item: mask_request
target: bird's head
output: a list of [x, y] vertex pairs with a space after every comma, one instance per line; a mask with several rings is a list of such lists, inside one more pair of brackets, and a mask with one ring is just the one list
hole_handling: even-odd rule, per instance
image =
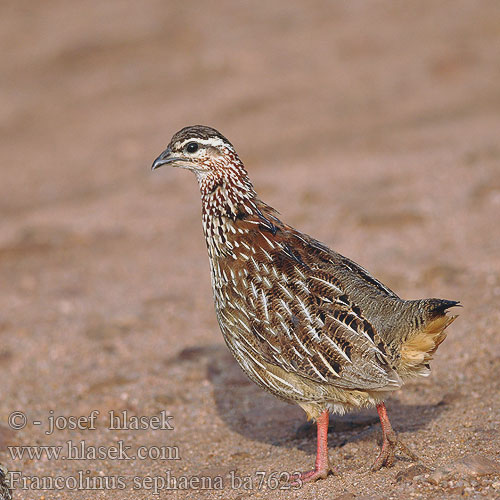
[[166, 150], [161, 153], [152, 165], [152, 170], [167, 165], [183, 168], [193, 171], [197, 177], [205, 210], [229, 211], [234, 214], [238, 212], [238, 204], [253, 198], [256, 194], [243, 165], [231, 143], [221, 134], [217, 130], [206, 126], [196, 125], [183, 128], [173, 136]]
[[216, 130], [206, 126], [196, 125], [186, 127], [177, 132], [172, 138], [168, 146], [158, 157], [154, 162], [152, 166], [153, 170], [165, 165], [183, 168], [193, 171], [198, 178], [202, 178], [211, 173], [216, 172], [228, 167], [242, 165], [232, 144], [221, 134]]

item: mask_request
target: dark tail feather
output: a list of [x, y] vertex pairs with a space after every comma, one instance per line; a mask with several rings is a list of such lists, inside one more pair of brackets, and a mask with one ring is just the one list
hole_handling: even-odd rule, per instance
[[448, 300], [432, 298], [424, 300], [424, 307], [428, 313], [431, 318], [440, 316], [444, 315], [449, 308], [454, 307], [462, 307], [459, 301]]

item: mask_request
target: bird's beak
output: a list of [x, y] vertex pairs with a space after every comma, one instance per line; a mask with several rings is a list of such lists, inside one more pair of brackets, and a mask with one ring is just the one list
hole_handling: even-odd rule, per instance
[[183, 158], [177, 157], [172, 156], [172, 152], [168, 147], [166, 150], [159, 155], [153, 163], [151, 169], [154, 170], [164, 165], [169, 164], [170, 164], [183, 160]]

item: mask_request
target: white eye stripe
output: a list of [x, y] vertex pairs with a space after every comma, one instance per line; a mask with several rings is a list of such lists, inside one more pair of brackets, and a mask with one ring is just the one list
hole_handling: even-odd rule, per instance
[[216, 137], [204, 139], [193, 137], [180, 142], [175, 144], [175, 149], [183, 149], [188, 143], [193, 142], [203, 145], [217, 147], [223, 146], [232, 150], [234, 150], [227, 142], [220, 138]]

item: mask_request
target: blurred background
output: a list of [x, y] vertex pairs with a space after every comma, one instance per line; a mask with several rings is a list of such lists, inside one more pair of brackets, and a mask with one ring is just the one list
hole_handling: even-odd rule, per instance
[[[0, 462], [29, 474], [72, 473], [83, 466], [96, 474], [131, 474], [130, 465], [117, 462], [12, 461], [6, 451], [7, 444], [62, 443], [68, 434], [46, 437], [35, 427], [13, 433], [5, 421], [14, 408], [42, 420], [50, 409], [69, 416], [120, 408], [147, 415], [166, 408], [177, 420], [175, 439], [183, 453], [183, 463], [133, 462], [136, 473], [161, 473], [166, 466], [191, 473], [270, 470], [278, 464], [287, 470], [308, 469], [314, 457], [314, 432], [302, 440], [294, 436], [304, 417], [301, 410], [276, 401], [246, 381], [226, 350], [215, 319], [196, 181], [188, 172], [164, 169], [151, 174], [150, 165], [180, 127], [197, 123], [216, 127], [236, 146], [262, 199], [280, 210], [285, 221], [361, 263], [405, 298], [432, 296], [461, 300], [465, 306], [436, 357], [431, 378], [396, 396], [394, 426], [404, 431], [433, 464], [456, 459], [467, 446], [491, 458], [498, 454], [498, 340], [500, 285], [500, 144], [500, 3], [496, 1], [278, 1], [274, 2], [110, 1], [2, 1], [0, 24], [2, 74], [0, 80], [1, 173], [0, 192]], [[332, 435], [332, 460], [339, 464], [344, 483], [331, 478], [297, 495], [305, 499], [342, 491], [398, 492], [393, 471], [359, 478], [375, 452], [377, 427], [369, 423]], [[165, 439], [152, 431], [120, 437], [135, 443], [156, 443]], [[105, 445], [115, 438], [102, 423], [88, 440]], [[107, 492], [107, 498], [144, 498], [144, 492]], [[227, 498], [237, 498], [242, 492], [226, 491]], [[451, 493], [436, 489], [433, 499]]]

